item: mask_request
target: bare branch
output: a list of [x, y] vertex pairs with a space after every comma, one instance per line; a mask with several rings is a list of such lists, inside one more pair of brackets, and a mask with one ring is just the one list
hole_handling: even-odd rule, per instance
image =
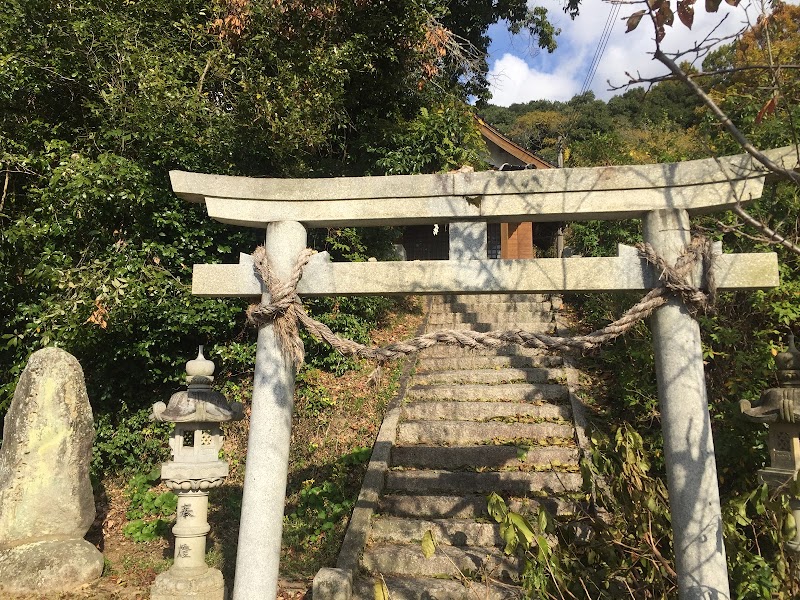
[[5, 177], [2, 194], [2, 197], [0, 197], [0, 213], [2, 213], [7, 195], [8, 188], [10, 176], [10, 172], [7, 168], [5, 171]]
[[[718, 220], [714, 220], [718, 230], [724, 233], [732, 233], [739, 237], [747, 239], [760, 244], [773, 244], [777, 242], [761, 235], [752, 235], [742, 231], [744, 224], [730, 225]], [[706, 227], [699, 225], [694, 225], [699, 232], [712, 233], [716, 230], [712, 227]]]
[[652, 529], [652, 521], [650, 513], [648, 511], [648, 531], [645, 535], [645, 540], [662, 566], [673, 579], [677, 579], [677, 574], [670, 564], [665, 558], [659, 550], [653, 536]]
[[201, 97], [202, 91], [204, 84], [205, 79], [214, 59], [214, 54], [208, 56], [208, 58], [204, 68], [198, 82], [196, 93], [195, 97], [199, 99]]
[[757, 161], [773, 172], [795, 183], [800, 186], [800, 173], [783, 167], [771, 160], [753, 145], [731, 120], [690, 76], [686, 73], [669, 57], [658, 47], [655, 52], [654, 57], [667, 67], [675, 76], [679, 80], [687, 85], [716, 117], [734, 139], [739, 143], [741, 147]]
[[733, 210], [743, 221], [756, 228], [768, 237], [768, 242], [780, 244], [788, 249], [795, 254], [800, 255], [800, 247], [790, 241], [776, 231], [770, 228], [765, 224], [748, 214], [740, 205], [736, 205]]
[[[638, 71], [636, 77], [626, 70], [625, 74], [629, 79], [625, 84], [612, 84], [610, 80], [607, 81], [609, 91], [615, 91], [628, 88], [633, 85], [643, 84], [647, 84], [651, 86], [666, 81], [681, 81], [678, 77], [673, 74], [649, 77], [642, 77]], [[770, 65], [745, 65], [747, 66], [734, 67], [710, 71], [705, 71], [692, 74], [694, 79], [735, 74], [736, 72], [771, 70]], [[778, 68], [790, 70], [800, 70], [800, 64], [783, 64]]]
[[697, 58], [706, 54], [719, 45], [733, 40], [738, 38], [744, 30], [744, 28], [733, 34], [720, 37], [712, 37], [716, 31], [720, 28], [728, 18], [730, 13], [724, 15], [708, 33], [703, 40], [695, 44], [693, 48], [683, 52], [676, 53], [673, 58], [678, 58], [686, 54], [695, 53]]

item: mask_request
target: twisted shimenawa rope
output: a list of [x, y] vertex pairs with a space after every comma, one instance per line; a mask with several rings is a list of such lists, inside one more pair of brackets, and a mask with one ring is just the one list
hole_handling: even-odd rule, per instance
[[[571, 349], [587, 350], [620, 336], [667, 302], [670, 294], [679, 296], [692, 313], [710, 311], [716, 299], [712, 244], [705, 237], [694, 237], [671, 267], [648, 243], [636, 244], [640, 256], [659, 269], [661, 286], [653, 289], [619, 318], [605, 327], [585, 335], [571, 336], [555, 336], [516, 329], [482, 333], [466, 330], [441, 330], [381, 347], [370, 347], [339, 336], [324, 324], [311, 318], [304, 310], [296, 289], [304, 268], [315, 251], [308, 249], [303, 250], [298, 257], [289, 281], [281, 282], [273, 275], [265, 249], [259, 246], [253, 254], [256, 273], [266, 285], [270, 295], [270, 302], [251, 305], [247, 311], [248, 320], [257, 327], [273, 321], [280, 346], [286, 358], [297, 367], [303, 362], [304, 348], [297, 329], [299, 321], [312, 336], [324, 341], [341, 354], [385, 362], [405, 356], [440, 343], [474, 349], [498, 347], [509, 344], [517, 344], [524, 347], [563, 351]], [[708, 293], [688, 283], [688, 277], [695, 264], [702, 261]]]

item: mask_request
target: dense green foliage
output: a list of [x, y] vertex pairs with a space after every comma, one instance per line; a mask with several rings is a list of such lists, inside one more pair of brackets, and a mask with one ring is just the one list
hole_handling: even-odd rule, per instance
[[130, 505], [125, 515], [128, 521], [123, 530], [124, 535], [136, 541], [149, 541], [168, 534], [170, 524], [177, 510], [178, 497], [173, 492], [156, 492], [151, 490], [151, 486], [160, 479], [160, 468], [147, 473], [136, 473], [130, 480], [126, 488], [125, 493]]
[[[503, 17], [514, 27], [544, 27], [546, 23], [518, 0], [498, 3], [462, 2], [456, 8], [437, 0], [319, 2], [224, 0], [59, 3], [47, 0], [11, 0], [0, 7], [0, 256], [0, 413], [6, 409], [26, 358], [38, 348], [57, 344], [76, 355], [83, 366], [98, 424], [97, 469], [120, 468], [158, 459], [163, 450], [164, 429], [147, 424], [148, 407], [180, 382], [182, 365], [198, 343], [210, 344], [213, 357], [238, 359], [229, 369], [241, 369], [253, 336], [243, 323], [243, 302], [192, 298], [189, 288], [192, 263], [230, 262], [259, 243], [259, 233], [211, 223], [201, 207], [187, 204], [170, 193], [169, 169], [270, 177], [432, 172], [480, 162], [481, 143], [464, 98], [485, 88], [485, 67], [468, 72], [453, 51], [464, 38], [485, 49], [487, 27]], [[329, 299], [310, 302], [310, 308], [333, 328], [364, 342], [388, 305], [385, 299]], [[343, 229], [310, 232], [313, 245], [344, 261], [389, 256], [396, 231]], [[312, 341], [307, 341], [310, 362], [340, 370], [348, 365]]]

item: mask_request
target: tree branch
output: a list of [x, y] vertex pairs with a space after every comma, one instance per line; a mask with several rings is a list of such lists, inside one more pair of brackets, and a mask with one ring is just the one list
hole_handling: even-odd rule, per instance
[[743, 149], [757, 161], [773, 172], [800, 185], [800, 173], [784, 168], [773, 161], [752, 145], [745, 135], [739, 130], [731, 120], [704, 91], [699, 85], [659, 48], [657, 48], [653, 57], [666, 66], [675, 76], [679, 80], [686, 84], [711, 111], [734, 139], [740, 144]]
[[201, 95], [204, 84], [205, 79], [209, 69], [213, 61], [214, 57], [212, 53], [208, 58], [205, 66], [199, 79], [196, 92], [196, 98], [199, 99]]
[[[674, 74], [650, 77], [643, 77], [637, 73], [636, 78], [630, 73], [626, 71], [626, 75], [630, 78], [628, 82], [618, 85], [612, 84], [608, 80], [609, 91], [614, 91], [626, 88], [632, 85], [639, 84], [656, 84], [665, 81], [680, 81]], [[771, 70], [771, 65], [745, 65], [738, 67], [734, 67], [710, 71], [697, 72], [692, 75], [693, 78], [713, 77], [717, 76], [734, 74], [738, 72], [757, 70]], [[796, 70], [800, 70], [800, 64], [788, 64], [784, 65], [780, 65], [780, 69]]]
[[756, 228], [768, 237], [769, 243], [776, 243], [785, 247], [795, 254], [800, 255], [800, 247], [790, 241], [776, 231], [772, 229], [757, 219], [748, 214], [738, 203], [733, 210], [743, 221]]
[[5, 177], [2, 194], [2, 197], [0, 197], [0, 213], [2, 213], [7, 195], [8, 186], [10, 177], [10, 170], [6, 168], [5, 173]]
[[[718, 229], [724, 233], [734, 233], [734, 234], [761, 244], [768, 244], [773, 243], [771, 240], [763, 236], [759, 236], [748, 234], [740, 229], [745, 226], [742, 224], [738, 224], [735, 226], [727, 224], [715, 219], [715, 223]], [[714, 228], [697, 225], [695, 226], [699, 231], [708, 232], [716, 232]]]
[[653, 536], [652, 529], [652, 519], [650, 513], [648, 513], [648, 531], [645, 535], [645, 540], [662, 566], [673, 579], [677, 579], [677, 573], [672, 567], [659, 550]]

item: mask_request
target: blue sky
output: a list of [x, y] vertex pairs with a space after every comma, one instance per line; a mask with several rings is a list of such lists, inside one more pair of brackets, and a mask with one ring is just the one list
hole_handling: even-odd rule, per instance
[[[492, 43], [489, 49], [490, 83], [493, 96], [491, 102], [502, 106], [539, 99], [566, 100], [580, 92], [597, 47], [612, 5], [605, 0], [583, 0], [580, 14], [574, 21], [562, 12], [562, 0], [538, 0], [538, 4], [547, 6], [552, 21], [563, 30], [558, 38], [559, 46], [552, 54], [531, 47], [530, 39], [523, 35], [512, 36], [502, 24], [492, 26], [489, 31]], [[626, 72], [648, 76], [664, 75], [666, 68], [651, 57], [654, 47], [652, 26], [645, 17], [633, 32], [625, 34], [626, 18], [641, 7], [637, 4], [626, 3], [621, 5], [605, 50], [590, 87], [598, 98], [606, 99], [625, 90], [609, 91], [607, 80], [616, 85], [624, 84], [628, 79]], [[696, 4], [694, 27], [690, 31], [676, 17], [674, 27], [668, 28], [662, 47], [666, 52], [688, 49], [703, 38], [727, 15], [715, 36], [733, 35], [758, 17], [761, 2], [744, 0], [736, 9], [723, 1], [717, 13], [705, 13], [703, 0], [699, 0]], [[789, 0], [794, 5], [800, 0]]]

